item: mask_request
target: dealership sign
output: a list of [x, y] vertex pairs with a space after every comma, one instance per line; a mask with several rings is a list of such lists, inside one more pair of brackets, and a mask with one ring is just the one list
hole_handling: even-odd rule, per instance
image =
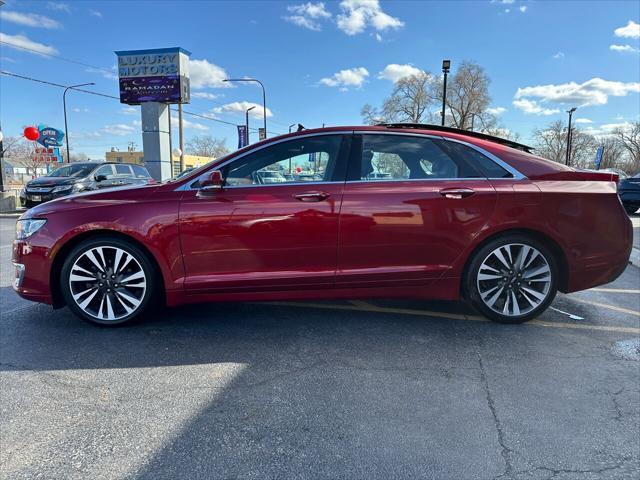
[[117, 51], [120, 94], [121, 103], [135, 105], [145, 102], [180, 103], [189, 103], [190, 99], [189, 66], [189, 52], [181, 48], [171, 48], [129, 51]]

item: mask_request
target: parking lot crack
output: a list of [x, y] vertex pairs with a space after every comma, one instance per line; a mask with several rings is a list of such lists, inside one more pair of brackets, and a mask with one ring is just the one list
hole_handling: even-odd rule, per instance
[[506, 445], [503, 426], [498, 415], [492, 393], [488, 381], [484, 364], [480, 352], [477, 352], [480, 373], [480, 377], [486, 397], [487, 405], [491, 413], [493, 421], [497, 434], [497, 440], [501, 449], [501, 455], [505, 463], [505, 469], [503, 473], [496, 478], [513, 478], [513, 466], [511, 460], [511, 455], [514, 451]]

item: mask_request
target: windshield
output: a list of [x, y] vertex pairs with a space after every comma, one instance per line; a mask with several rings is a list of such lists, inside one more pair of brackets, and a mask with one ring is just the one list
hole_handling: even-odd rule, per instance
[[88, 175], [95, 167], [94, 165], [79, 164], [81, 165], [69, 165], [62, 167], [56, 169], [47, 175], [49, 177], [83, 177]]

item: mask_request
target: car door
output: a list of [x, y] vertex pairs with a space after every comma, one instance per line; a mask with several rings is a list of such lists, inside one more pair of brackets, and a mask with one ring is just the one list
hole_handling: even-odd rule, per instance
[[131, 166], [127, 164], [115, 164], [113, 166], [115, 170], [115, 175], [112, 184], [114, 187], [130, 185], [136, 183], [135, 178], [132, 171]]
[[[346, 153], [351, 135], [321, 135], [317, 134], [277, 142], [236, 158], [220, 168], [226, 184], [222, 189], [210, 194], [198, 190], [198, 181], [187, 188], [181, 201], [179, 223], [186, 276], [185, 287], [190, 293], [221, 291], [265, 290], [274, 289], [281, 290], [331, 287], [335, 280], [338, 221], [346, 168]], [[304, 181], [301, 174], [310, 172], [319, 176], [317, 181]]]
[[93, 179], [95, 183], [95, 188], [101, 189], [104, 188], [110, 188], [114, 186], [113, 184], [115, 176], [112, 164], [106, 164], [101, 166], [94, 172]]
[[412, 134], [364, 133], [355, 137], [343, 199], [340, 219], [339, 256], [336, 282], [337, 286], [382, 286], [421, 285], [441, 276], [450, 269], [455, 260], [487, 222], [495, 206], [496, 194], [490, 182], [461, 158], [450, 154], [443, 139]]

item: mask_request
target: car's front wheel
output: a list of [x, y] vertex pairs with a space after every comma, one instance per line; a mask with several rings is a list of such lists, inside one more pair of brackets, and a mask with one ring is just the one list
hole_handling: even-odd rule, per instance
[[85, 241], [74, 247], [65, 260], [61, 272], [61, 287], [66, 303], [73, 312], [85, 320], [102, 325], [119, 325], [138, 317], [148, 308], [151, 299], [156, 293], [155, 279], [153, 266], [145, 252], [133, 244], [119, 238], [104, 236]]
[[542, 313], [553, 301], [557, 288], [558, 268], [556, 259], [546, 246], [540, 242], [522, 235], [505, 235], [489, 242], [477, 251], [471, 260], [466, 277], [466, 291], [473, 306], [489, 319], [502, 323], [521, 323], [531, 319]]

